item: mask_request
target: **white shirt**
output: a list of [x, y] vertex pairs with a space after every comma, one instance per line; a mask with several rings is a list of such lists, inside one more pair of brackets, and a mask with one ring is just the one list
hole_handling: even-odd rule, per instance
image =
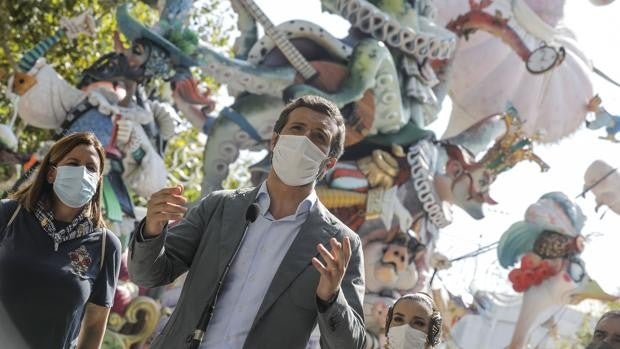
[[238, 349], [242, 348], [256, 315], [276, 272], [311, 210], [317, 204], [317, 197], [314, 191], [299, 204], [295, 214], [276, 220], [268, 211], [270, 204], [270, 198], [267, 189], [266, 182], [262, 182], [257, 195], [257, 203], [260, 210], [256, 220], [248, 226], [248, 230], [239, 252], [225, 280], [213, 317], [210, 322], [206, 334], [206, 338], [201, 347], [211, 349]]

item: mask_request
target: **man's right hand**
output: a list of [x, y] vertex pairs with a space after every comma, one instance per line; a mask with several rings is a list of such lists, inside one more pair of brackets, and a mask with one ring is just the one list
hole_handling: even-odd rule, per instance
[[182, 196], [183, 190], [182, 184], [175, 187], [165, 188], [153, 194], [149, 200], [147, 206], [147, 211], [143, 234], [146, 237], [154, 237], [160, 235], [168, 221], [181, 219], [187, 210], [184, 206], [187, 202], [186, 198]]

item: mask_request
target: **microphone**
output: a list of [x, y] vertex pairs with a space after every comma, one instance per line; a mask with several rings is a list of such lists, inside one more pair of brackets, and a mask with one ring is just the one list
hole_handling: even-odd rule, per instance
[[253, 223], [259, 215], [260, 209], [257, 203], [252, 203], [247, 209], [245, 213], [245, 221], [246, 221], [243, 233], [236, 246], [234, 251], [229, 260], [223, 272], [219, 278], [217, 284], [216, 289], [207, 306], [203, 311], [195, 330], [188, 336], [190, 349], [198, 349], [203, 340], [209, 323], [213, 315], [216, 304], [224, 282], [229, 271], [239, 251], [248, 230], [249, 224]]
[[259, 207], [256, 203], [252, 203], [247, 209], [245, 214], [246, 226], [250, 224], [248, 223], [253, 223], [256, 219], [257, 218], [260, 211]]

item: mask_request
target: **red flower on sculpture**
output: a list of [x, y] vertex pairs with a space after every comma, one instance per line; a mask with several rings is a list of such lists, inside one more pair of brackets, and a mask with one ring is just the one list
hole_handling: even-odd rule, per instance
[[540, 285], [545, 280], [558, 273], [559, 269], [557, 271], [550, 261], [542, 259], [539, 256], [529, 253], [521, 257], [521, 266], [512, 270], [507, 277], [512, 284], [513, 288], [516, 292], [525, 292], [530, 287], [534, 285]]

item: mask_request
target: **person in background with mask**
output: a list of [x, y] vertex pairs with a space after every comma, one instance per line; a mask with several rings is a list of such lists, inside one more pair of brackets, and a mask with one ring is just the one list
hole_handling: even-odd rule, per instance
[[[219, 349], [261, 348], [304, 349], [317, 321], [321, 334], [321, 348], [341, 349], [362, 348], [365, 340], [362, 306], [364, 291], [361, 239], [320, 204], [314, 189], [315, 181], [332, 168], [343, 151], [345, 134], [344, 120], [334, 103], [315, 96], [304, 96], [287, 105], [276, 122], [271, 140], [272, 168], [265, 182], [255, 188], [215, 192], [208, 195], [184, 217], [186, 200], [182, 195], [183, 187], [165, 188], [150, 197], [146, 217], [135, 231], [130, 246], [128, 266], [131, 279], [141, 286], [154, 287], [169, 283], [189, 269], [179, 301], [162, 334], [153, 341], [152, 348], [185, 348], [191, 343], [202, 342], [201, 348]], [[215, 304], [204, 338], [197, 323], [208, 304]], [[182, 219], [181, 223], [168, 229], [168, 221]], [[218, 281], [223, 279], [221, 291], [217, 296]], [[231, 257], [230, 272], [223, 276]]]
[[419, 292], [414, 294], [408, 294], [401, 297], [389, 308], [386, 323], [386, 334], [387, 340], [386, 349], [425, 349], [434, 348], [439, 342], [441, 335], [441, 330], [442, 318], [431, 297], [425, 293]]
[[[105, 331], [108, 315], [112, 305], [119, 271], [121, 251], [119, 238], [105, 228], [101, 210], [101, 195], [104, 149], [92, 133], [75, 133], [59, 139], [44, 158], [32, 181], [11, 195], [12, 199], [0, 201], [0, 301], [4, 317], [0, 322], [10, 322], [29, 348], [99, 348]], [[2, 347], [20, 348], [18, 343], [2, 343]]]
[[585, 349], [620, 349], [620, 310], [612, 310], [602, 315], [595, 327], [595, 328], [591, 343]]

